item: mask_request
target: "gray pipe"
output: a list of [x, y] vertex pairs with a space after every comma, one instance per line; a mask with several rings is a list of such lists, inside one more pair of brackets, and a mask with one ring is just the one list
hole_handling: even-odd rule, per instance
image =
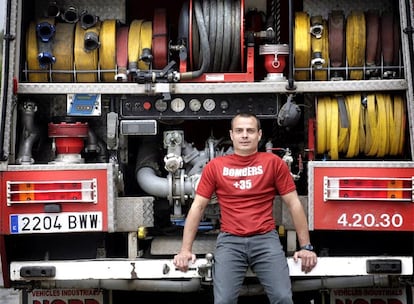
[[[202, 286], [199, 279], [194, 278], [190, 280], [179, 280], [175, 281], [165, 280], [145, 280], [141, 279], [133, 280], [84, 280], [78, 281], [74, 280], [68, 281], [41, 281], [41, 288], [101, 288], [109, 290], [128, 290], [158, 292], [169, 292], [186, 293], [200, 291]], [[292, 281], [292, 291], [297, 292], [323, 289], [340, 288], [365, 287], [389, 287], [390, 283], [387, 275], [381, 275], [377, 276], [336, 277]], [[243, 285], [239, 295], [244, 296], [249, 296], [264, 294], [263, 287], [259, 284], [250, 284], [248, 285]]]
[[[159, 177], [154, 169], [150, 167], [143, 167], [138, 170], [136, 175], [137, 181], [140, 186], [145, 192], [154, 196], [166, 198], [170, 196], [170, 192], [174, 195], [177, 193], [172, 193], [171, 186], [174, 189], [180, 189], [172, 185], [177, 181], [171, 180], [171, 177], [167, 178]], [[184, 190], [185, 194], [190, 195], [193, 193], [193, 190], [191, 181], [184, 177]]]
[[149, 167], [141, 167], [137, 172], [137, 179], [138, 183], [142, 189], [147, 193], [159, 197], [168, 197], [170, 190], [170, 186], [168, 182], [167, 178], [163, 178], [158, 176], [153, 168]]
[[303, 280], [292, 281], [292, 291], [307, 291], [323, 289], [343, 288], [362, 287], [388, 287], [390, 283], [387, 275], [378, 275], [376, 276], [364, 276], [342, 277], [335, 277], [327, 278], [322, 277], [317, 279]]
[[[295, 292], [299, 292], [319, 290], [323, 289], [346, 288], [351, 288], [356, 287], [360, 288], [367, 287], [389, 287], [390, 283], [389, 279], [387, 275], [379, 275], [377, 276], [363, 276], [341, 277], [325, 277], [309, 279], [297, 280], [292, 280], [292, 290]], [[264, 294], [264, 290], [261, 284], [251, 284], [249, 285], [243, 285], [243, 286], [240, 292], [240, 296], [250, 296]]]
[[[191, 179], [186, 176], [183, 177], [184, 185], [177, 185], [181, 182], [181, 178], [174, 179], [171, 174], [166, 177], [160, 177], [159, 174], [157, 159], [158, 161], [158, 151], [157, 146], [154, 142], [147, 140], [142, 142], [137, 156], [136, 171], [136, 179], [142, 190], [151, 195], [158, 197], [167, 198], [171, 199], [171, 195], [177, 195], [181, 197], [184, 195], [180, 189], [183, 189], [185, 195], [193, 195], [193, 188]], [[197, 157], [201, 156], [197, 151], [190, 148], [192, 147], [185, 142], [183, 153], [188, 155], [197, 152]], [[195, 159], [191, 161], [194, 163]]]
[[62, 281], [41, 281], [41, 288], [100, 288], [110, 290], [131, 290], [138, 291], [161, 292], [168, 292], [187, 293], [201, 291], [201, 286], [200, 279], [195, 279], [178, 281], [162, 280], [144, 280], [139, 279], [135, 280], [84, 280], [76, 281], [78, 280]]
[[25, 102], [21, 108], [22, 116], [22, 123], [23, 125], [22, 136], [20, 140], [19, 149], [18, 155], [16, 161], [19, 164], [33, 164], [34, 162], [32, 155], [32, 147], [39, 137], [39, 130], [35, 125], [34, 120], [35, 112], [37, 111], [37, 107], [35, 103], [28, 101], [30, 102]]

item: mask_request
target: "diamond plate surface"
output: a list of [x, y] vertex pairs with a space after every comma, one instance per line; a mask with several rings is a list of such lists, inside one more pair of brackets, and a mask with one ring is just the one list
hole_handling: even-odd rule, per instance
[[[57, 5], [63, 10], [65, 10], [70, 6], [77, 8], [79, 14], [85, 10], [90, 14], [98, 16], [100, 20], [111, 19], [117, 19], [125, 23], [126, 16], [125, 15], [125, 0], [114, 1], [110, 0], [89, 1], [87, 0], [72, 0], [70, 1], [66, 1], [64, 5], [62, 1], [57, 1]], [[36, 16], [43, 16], [50, 2], [49, 0], [37, 0], [35, 6]]]
[[137, 231], [139, 226], [152, 227], [154, 223], [153, 208], [153, 197], [121, 197], [116, 199], [116, 222], [117, 226], [116, 231], [121, 232], [130, 232]]
[[[180, 251], [182, 240], [182, 236], [169, 236], [167, 237], [157, 237], [152, 241], [151, 246], [151, 254], [156, 255], [164, 255], [175, 254]], [[201, 235], [196, 237], [195, 241], [194, 241], [192, 250], [194, 254], [200, 254], [213, 253], [215, 249], [216, 241], [216, 235]]]
[[371, 9], [380, 10], [380, 12], [387, 11], [392, 11], [393, 7], [392, 0], [363, 1], [336, 0], [304, 0], [303, 7], [303, 11], [307, 12], [311, 15], [321, 15], [325, 18], [327, 18], [329, 13], [333, 10], [343, 10], [346, 16], [353, 10], [359, 10], [366, 11]]

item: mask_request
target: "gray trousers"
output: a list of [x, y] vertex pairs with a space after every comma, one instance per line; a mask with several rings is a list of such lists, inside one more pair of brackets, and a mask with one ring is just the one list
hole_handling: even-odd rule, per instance
[[248, 267], [249, 265], [257, 276], [267, 295], [271, 304], [281, 303], [286, 304], [293, 304], [292, 297], [291, 284], [287, 262], [279, 237], [275, 230], [265, 234], [242, 237], [223, 232], [218, 235], [214, 259], [213, 273], [214, 291], [214, 304], [236, 304]]

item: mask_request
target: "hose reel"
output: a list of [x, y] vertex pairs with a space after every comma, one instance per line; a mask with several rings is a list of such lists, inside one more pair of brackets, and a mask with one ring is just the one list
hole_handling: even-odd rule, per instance
[[244, 14], [244, 0], [189, 0], [183, 4], [179, 19], [179, 25], [178, 42], [180, 54], [180, 79], [185, 81], [214, 82], [239, 82], [254, 81], [254, 44], [248, 45], [244, 54], [244, 42], [245, 38], [243, 18]]

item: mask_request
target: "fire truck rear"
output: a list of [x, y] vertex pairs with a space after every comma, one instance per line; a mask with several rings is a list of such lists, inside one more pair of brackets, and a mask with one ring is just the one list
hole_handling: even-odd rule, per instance
[[[279, 155], [288, 165], [307, 213], [312, 242], [319, 257], [318, 264], [312, 272], [305, 274], [291, 256], [297, 248], [296, 234], [288, 212], [279, 199], [275, 200], [274, 215], [287, 256], [295, 299], [299, 303], [347, 303], [412, 304], [414, 232], [413, 91], [414, 50], [413, 41], [413, 2], [408, 0], [353, 1], [331, 0], [182, 0], [178, 1], [38, 0], [7, 0], [7, 17], [4, 30], [0, 123], [0, 249], [5, 287], [21, 289], [22, 304], [87, 304], [125, 303], [168, 295], [180, 295], [181, 303], [191, 303], [193, 294], [204, 296], [196, 301], [211, 303], [212, 271], [216, 236], [221, 227], [218, 199], [212, 198], [200, 225], [194, 248], [198, 258], [187, 273], [179, 272], [172, 263], [173, 255], [180, 249], [183, 226], [204, 166], [215, 157], [232, 153], [228, 132], [231, 117], [240, 112], [255, 113], [262, 121], [263, 136], [259, 150]], [[263, 291], [253, 272], [248, 271], [240, 296], [261, 295]]]

